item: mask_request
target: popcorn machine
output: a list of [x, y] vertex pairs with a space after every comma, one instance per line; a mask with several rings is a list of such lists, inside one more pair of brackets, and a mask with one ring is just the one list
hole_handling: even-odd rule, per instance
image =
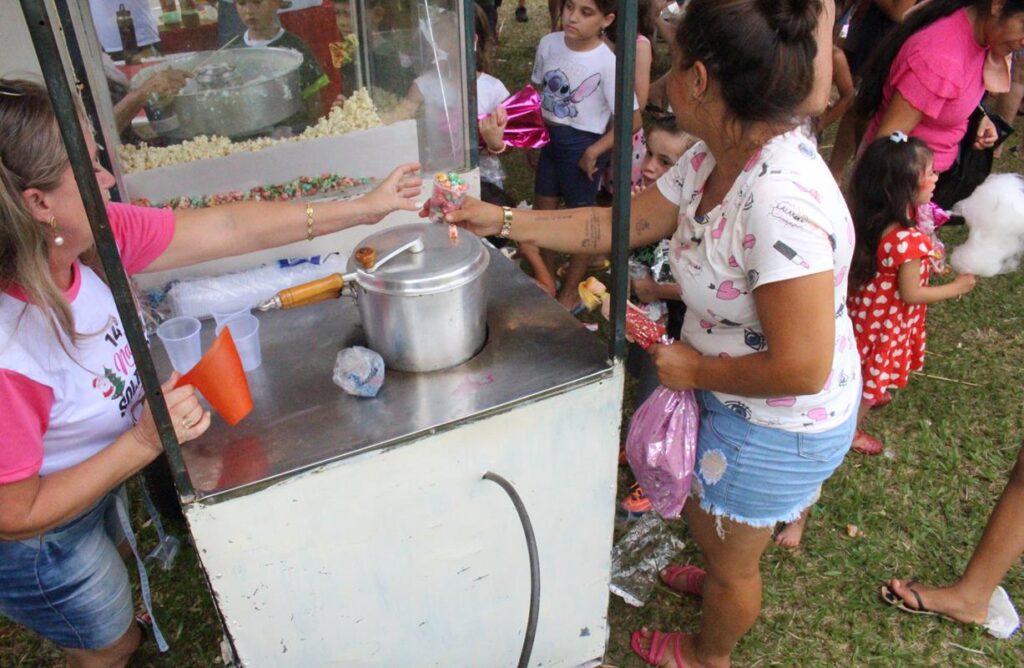
[[[247, 375], [255, 410], [236, 427], [219, 421], [197, 442], [178, 447], [164, 409], [154, 409], [193, 543], [235, 656], [243, 666], [511, 666], [575, 666], [600, 664], [609, 630], [606, 618], [622, 386], [622, 365], [609, 359], [608, 349], [495, 249], [485, 244], [486, 340], [476, 356], [456, 366], [422, 373], [388, 370], [383, 390], [372, 400], [347, 396], [331, 383], [331, 363], [340, 349], [367, 341], [356, 304], [347, 299], [260, 315], [263, 364]], [[356, 0], [348, 4], [354, 41], [351, 65], [358, 85], [345, 102], [299, 128], [274, 125], [237, 136], [205, 136], [168, 140], [138, 116], [131, 144], [118, 130], [86, 0], [48, 8], [43, 0], [21, 0], [51, 94], [57, 103], [71, 99], [64, 77], [80, 82], [87, 109], [101, 127], [123, 199], [161, 207], [210, 206], [237, 199], [346, 197], [356, 195], [401, 162], [418, 160], [430, 168], [457, 171], [476, 186], [471, 2], [467, 0]], [[140, 278], [143, 290], [242, 271], [284, 257], [350, 254], [369, 230], [356, 228], [289, 247]], [[127, 287], [112, 270], [112, 284], [147, 388], [171, 371], [160, 344], [148, 348]], [[75, 169], [89, 167], [72, 112], [59, 112]], [[103, 219], [102, 204], [84, 173], [79, 179], [90, 220]], [[104, 261], [118, 264], [109, 233], [93, 222]], [[410, 104], [409, 90], [435, 87], [418, 108]], [[216, 51], [201, 53], [191, 67], [218, 61]], [[410, 221], [394, 214], [375, 231]], [[159, 58], [144, 64], [157, 70], [176, 60]], [[58, 22], [67, 41], [56, 40]], [[181, 114], [165, 99], [162, 108]]]

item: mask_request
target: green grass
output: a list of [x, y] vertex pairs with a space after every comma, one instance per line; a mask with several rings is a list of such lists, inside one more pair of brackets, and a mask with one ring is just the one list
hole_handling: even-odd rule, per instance
[[[828, 484], [812, 515], [802, 550], [794, 554], [772, 546], [764, 556], [765, 597], [761, 618], [733, 655], [737, 666], [1024, 666], [1022, 640], [994, 641], [975, 629], [899, 613], [879, 605], [875, 592], [882, 579], [892, 575], [913, 576], [935, 583], [951, 582], [964, 567], [1016, 455], [1024, 433], [1024, 275], [1014, 274], [980, 281], [976, 290], [960, 301], [943, 302], [930, 309], [927, 373], [982, 385], [978, 388], [917, 376], [889, 407], [871, 416], [870, 429], [884, 441], [894, 456], [867, 458], [852, 454]], [[149, 643], [135, 657], [132, 666], [200, 668], [219, 664], [219, 623], [193, 550], [185, 548], [173, 573], [151, 572], [157, 612], [173, 649], [160, 656]], [[628, 648], [629, 632], [642, 626], [672, 630], [697, 628], [698, 604], [660, 588], [643, 609], [631, 608], [612, 596], [608, 615], [612, 629], [606, 659], [613, 666], [640, 666]], [[546, 2], [530, 0], [531, 23], [524, 25], [511, 21], [512, 0], [501, 11], [507, 21], [495, 73], [512, 91], [528, 82], [535, 44], [546, 28]], [[0, 668], [62, 665], [60, 653], [43, 640], [11, 624], [0, 621]], [[507, 188], [516, 200], [532, 199], [533, 177], [518, 154], [506, 156]], [[1024, 572], [1014, 567], [1003, 585], [1024, 606]], [[1021, 161], [1006, 152], [996, 171], [1021, 171]], [[943, 232], [947, 245], [959, 244], [966, 237], [963, 228]], [[677, 533], [689, 544], [683, 559], [697, 556], [683, 524], [674, 523]], [[866, 535], [855, 540], [846, 536], [846, 524], [855, 523]], [[140, 538], [149, 546], [155, 541], [152, 528], [143, 528]]]

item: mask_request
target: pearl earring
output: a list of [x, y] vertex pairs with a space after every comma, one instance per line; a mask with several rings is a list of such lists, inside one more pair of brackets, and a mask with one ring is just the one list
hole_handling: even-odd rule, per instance
[[53, 239], [54, 245], [59, 247], [64, 245], [65, 241], [62, 235], [60, 235], [57, 229], [57, 222], [55, 217], [51, 217], [49, 221], [52, 228], [53, 234]]

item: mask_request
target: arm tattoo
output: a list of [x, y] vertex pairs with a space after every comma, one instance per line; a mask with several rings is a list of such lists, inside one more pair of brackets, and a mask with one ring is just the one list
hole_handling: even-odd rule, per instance
[[581, 243], [582, 247], [586, 249], [592, 249], [596, 248], [601, 237], [601, 224], [600, 217], [596, 208], [592, 210], [589, 218], [586, 223], [585, 230], [585, 235]]

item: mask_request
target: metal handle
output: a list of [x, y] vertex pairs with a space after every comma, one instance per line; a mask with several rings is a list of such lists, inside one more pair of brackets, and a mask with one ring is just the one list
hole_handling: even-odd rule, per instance
[[[357, 273], [341, 274], [335, 273], [323, 278], [281, 290], [273, 297], [259, 304], [255, 308], [260, 311], [267, 311], [275, 309], [290, 309], [308, 305], [340, 297], [346, 284], [356, 279]], [[395, 257], [407, 251], [415, 254], [424, 251], [424, 244], [421, 238], [416, 238], [391, 252], [375, 262], [368, 270], [359, 270], [368, 273], [372, 273]]]

